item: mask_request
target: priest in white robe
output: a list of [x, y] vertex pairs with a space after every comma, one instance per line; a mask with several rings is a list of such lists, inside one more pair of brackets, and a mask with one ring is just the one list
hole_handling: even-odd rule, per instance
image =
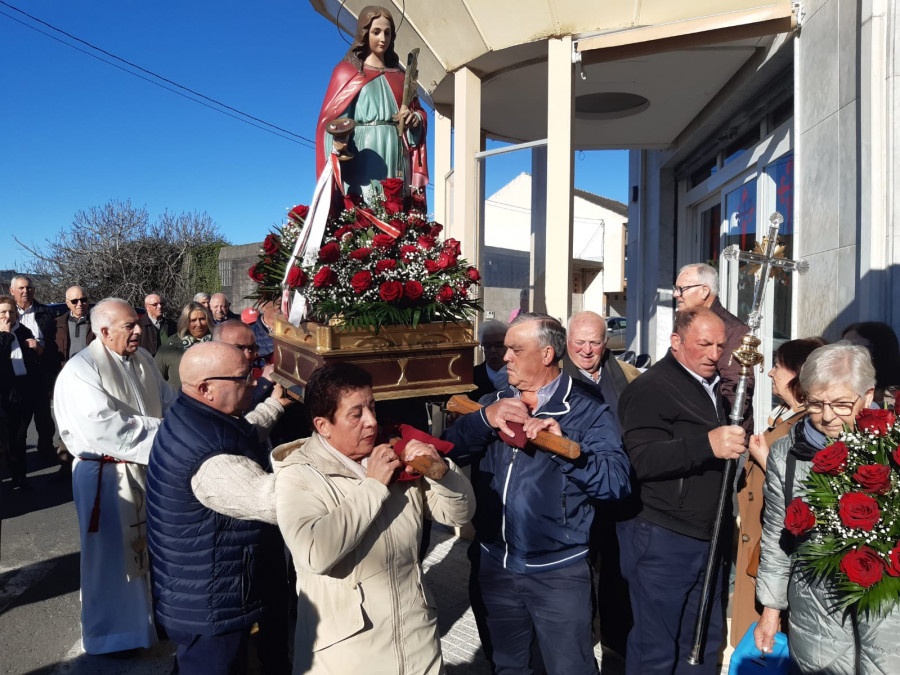
[[91, 312], [91, 323], [97, 339], [67, 362], [55, 384], [54, 406], [61, 437], [73, 457], [73, 494], [79, 521], [81, 548], [82, 643], [87, 654], [103, 654], [150, 646], [157, 641], [152, 609], [145, 525], [145, 501], [146, 467], [153, 441], [164, 413], [177, 395], [162, 378], [151, 355], [139, 346], [141, 328], [135, 310], [123, 300], [112, 298], [99, 302]]

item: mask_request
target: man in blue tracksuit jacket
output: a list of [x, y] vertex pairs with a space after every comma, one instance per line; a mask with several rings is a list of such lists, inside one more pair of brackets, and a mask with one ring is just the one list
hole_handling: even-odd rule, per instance
[[[480, 556], [473, 563], [473, 574], [477, 573], [485, 622], [493, 650], [492, 659], [497, 674], [528, 672], [531, 641], [535, 634], [549, 674], [594, 675], [598, 672], [591, 639], [590, 569], [588, 559], [588, 544], [595, 500], [620, 499], [630, 493], [629, 462], [621, 444], [618, 426], [606, 405], [580, 388], [557, 365], [565, 353], [565, 331], [557, 320], [543, 314], [523, 313], [511, 323], [505, 339], [509, 387], [482, 398], [483, 410], [460, 418], [444, 435], [456, 446], [450, 456], [460, 464], [479, 462], [472, 474], [478, 503], [474, 519]], [[581, 446], [581, 457], [571, 460], [527, 446], [520, 450], [499, 439], [498, 430], [508, 432], [507, 422], [523, 424], [526, 437], [533, 438], [541, 429], [573, 440]]]

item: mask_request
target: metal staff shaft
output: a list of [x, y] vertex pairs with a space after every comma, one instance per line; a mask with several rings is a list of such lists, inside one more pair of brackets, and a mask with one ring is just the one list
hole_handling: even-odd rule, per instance
[[[716, 567], [720, 559], [719, 551], [721, 544], [721, 529], [727, 508], [731, 503], [731, 495], [737, 464], [736, 460], [726, 460], [710, 543], [710, 547], [704, 573], [704, 579], [695, 627], [691, 651], [687, 660], [690, 665], [698, 665], [702, 663], [702, 654], [708, 628], [713, 588], [716, 576]], [[729, 419], [733, 425], [739, 425], [743, 418], [742, 412], [747, 392], [747, 385], [752, 368], [742, 363], [741, 372], [735, 392], [735, 399], [733, 408], [729, 415]], [[758, 339], [748, 334], [752, 338], [758, 343]]]

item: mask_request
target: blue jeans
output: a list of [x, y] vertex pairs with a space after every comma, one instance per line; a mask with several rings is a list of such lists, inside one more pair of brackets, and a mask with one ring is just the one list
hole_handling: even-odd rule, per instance
[[493, 649], [492, 659], [497, 675], [529, 675], [532, 671], [530, 666], [532, 641], [535, 634], [548, 675], [597, 675], [598, 669], [592, 646], [591, 571], [586, 558], [568, 566], [531, 574], [511, 573], [481, 548], [479, 578], [487, 627]]
[[[718, 673], [717, 661], [725, 636], [725, 595], [728, 579], [729, 554], [717, 568], [718, 574], [712, 589], [710, 619], [706, 642], [702, 651], [703, 665], [691, 666], [686, 661], [690, 654], [701, 595], [704, 571], [710, 543], [679, 534], [639, 518], [617, 523], [622, 571], [629, 584], [634, 625], [627, 638], [626, 675], [685, 674], [701, 675]], [[730, 546], [729, 528], [722, 528], [727, 550]]]

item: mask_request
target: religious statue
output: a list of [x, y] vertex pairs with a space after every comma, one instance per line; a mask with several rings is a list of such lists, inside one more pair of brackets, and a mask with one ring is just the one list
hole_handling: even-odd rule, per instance
[[428, 182], [426, 147], [426, 115], [414, 93], [406, 105], [403, 100], [410, 97], [409, 90], [404, 97], [405, 74], [399, 67], [399, 58], [395, 51], [395, 23], [390, 11], [382, 7], [368, 5], [359, 15], [354, 41], [344, 58], [334, 69], [318, 120], [316, 140], [316, 159], [317, 177], [321, 175], [333, 151], [341, 161], [339, 171], [344, 193], [352, 195], [360, 195], [368, 202], [371, 198], [371, 181], [402, 177], [408, 187], [423, 190]]

